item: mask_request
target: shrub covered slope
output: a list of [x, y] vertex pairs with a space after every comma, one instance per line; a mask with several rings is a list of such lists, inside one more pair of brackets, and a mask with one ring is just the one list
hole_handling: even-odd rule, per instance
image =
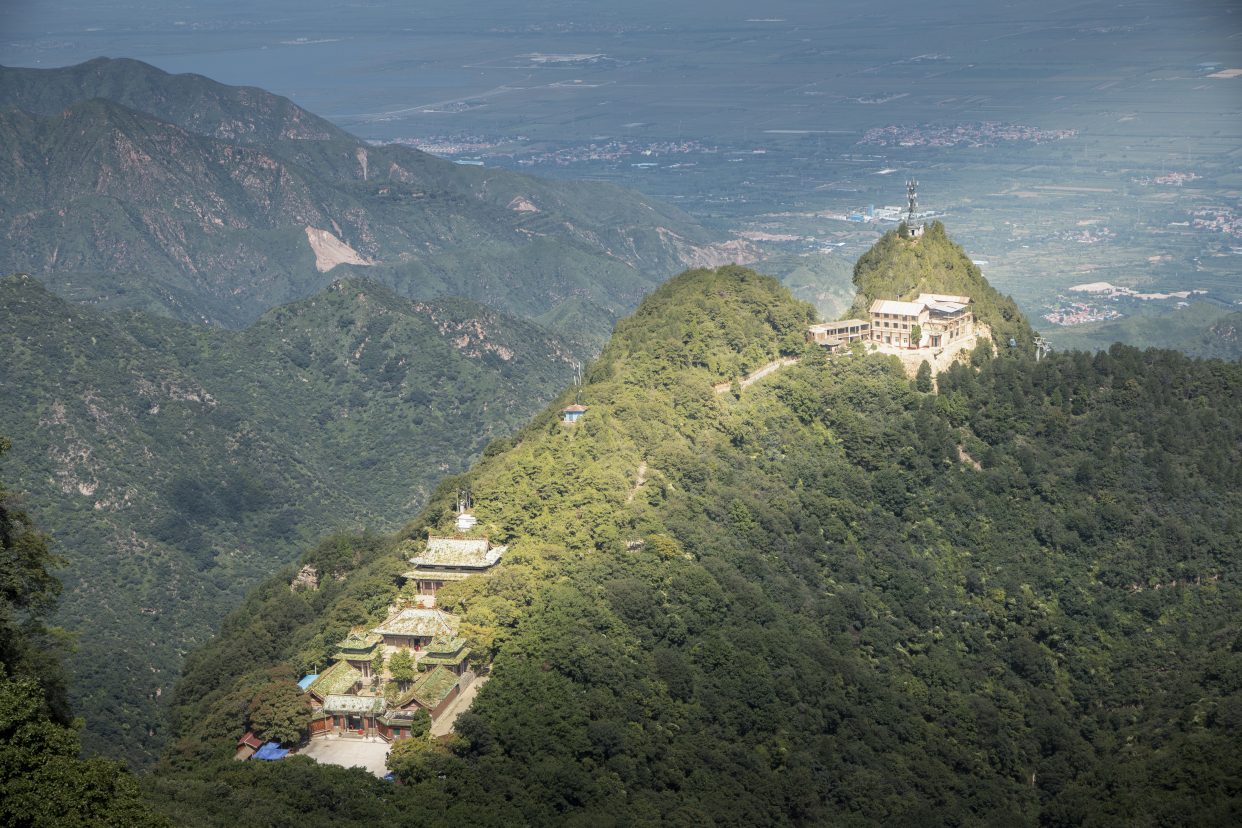
[[[446, 479], [418, 518], [393, 537], [330, 537], [303, 560], [337, 562], [349, 576], [316, 592], [290, 593], [292, 566], [254, 592], [214, 640], [191, 655], [171, 708], [182, 737], [143, 788], [181, 825], [275, 824], [295, 813], [299, 824], [695, 826], [836, 825], [1234, 825], [1242, 818], [1242, 648], [1238, 558], [1242, 368], [1161, 351], [1056, 354], [1036, 364], [1023, 347], [992, 359], [990, 347], [940, 377], [938, 393], [917, 393], [891, 358], [810, 354], [738, 394], [714, 394], [710, 385], [744, 367], [803, 350], [796, 336], [809, 311], [772, 280], [740, 267], [677, 276], [620, 323], [581, 392], [589, 412], [575, 427], [559, 423], [560, 399], [510, 442], [494, 444], [469, 474]], [[428, 531], [447, 532], [458, 487], [470, 488], [482, 529], [511, 548], [493, 573], [459, 582], [439, 594], [493, 671], [447, 749], [429, 755], [401, 787], [297, 758], [272, 764], [228, 761], [237, 725], [220, 716], [222, 701], [280, 663], [304, 670], [350, 624], [377, 622], [401, 592], [404, 560]]]

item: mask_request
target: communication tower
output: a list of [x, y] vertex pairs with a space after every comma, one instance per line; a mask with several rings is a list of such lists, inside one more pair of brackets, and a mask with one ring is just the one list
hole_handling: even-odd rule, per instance
[[916, 237], [922, 234], [922, 226], [915, 223], [917, 204], [916, 189], [919, 182], [913, 179], [910, 179], [906, 181], [908, 196], [908, 215], [906, 223], [909, 232], [912, 237]]

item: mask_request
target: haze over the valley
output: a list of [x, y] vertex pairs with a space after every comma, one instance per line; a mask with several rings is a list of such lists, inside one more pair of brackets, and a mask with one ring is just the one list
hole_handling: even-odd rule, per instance
[[[702, 221], [763, 247], [768, 255], [812, 253], [815, 274], [807, 289], [832, 311], [834, 258], [852, 262], [889, 224], [848, 219], [888, 205], [904, 207], [904, 180], [919, 179], [921, 208], [937, 212], [999, 287], [1015, 296], [1054, 344], [1084, 345], [1074, 326], [1177, 311], [1197, 301], [1228, 313], [1242, 298], [1240, 136], [1242, 132], [1242, 11], [1229, 3], [1084, 3], [1056, 9], [1036, 5], [776, 3], [759, 12], [746, 3], [556, 3], [528, 7], [499, 2], [422, 6], [312, 2], [150, 4], [122, 9], [71, 2], [7, 4], [0, 63], [10, 66], [64, 66], [100, 55], [134, 57], [171, 72], [198, 72], [221, 82], [270, 89], [368, 140], [409, 142], [456, 160], [562, 177], [612, 181], [677, 205]], [[1070, 289], [1101, 282], [1160, 299]], [[1167, 323], [1196, 333], [1205, 317], [1201, 313]]]

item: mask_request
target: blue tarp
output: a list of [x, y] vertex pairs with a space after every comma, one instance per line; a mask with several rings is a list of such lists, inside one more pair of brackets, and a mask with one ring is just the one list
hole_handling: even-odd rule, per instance
[[313, 675], [308, 675], [298, 682], [299, 689], [305, 690], [319, 677], [317, 673]]
[[251, 758], [259, 759], [272, 760], [284, 758], [289, 752], [288, 750], [281, 750], [278, 742], [268, 742], [255, 753]]

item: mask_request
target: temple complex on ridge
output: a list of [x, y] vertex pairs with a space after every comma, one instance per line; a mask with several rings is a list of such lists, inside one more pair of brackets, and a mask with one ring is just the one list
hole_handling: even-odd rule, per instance
[[[334, 648], [333, 664], [318, 674], [305, 677], [300, 684], [312, 701], [312, 736], [329, 733], [360, 736], [378, 736], [390, 741], [410, 737], [413, 717], [424, 708], [434, 721], [451, 706], [462, 690], [475, 679], [468, 662], [471, 652], [465, 637], [459, 635], [460, 618], [435, 606], [435, 594], [443, 586], [489, 570], [500, 560], [508, 547], [492, 545], [486, 535], [474, 537], [460, 534], [452, 536], [429, 535], [425, 546], [410, 561], [414, 568], [403, 576], [416, 587], [416, 599], [392, 606], [386, 619], [373, 628], [353, 627]], [[386, 664], [401, 650], [407, 651], [414, 661], [417, 677], [395, 695], [381, 693], [383, 676], [375, 676], [373, 663], [381, 653]], [[470, 531], [478, 521], [468, 513], [468, 495], [459, 492], [458, 531]], [[244, 737], [239, 746], [239, 759], [254, 753], [254, 748]], [[311, 577], [301, 579], [316, 588], [318, 579]]]
[[[433, 721], [449, 708], [462, 690], [474, 679], [466, 664], [470, 651], [464, 638], [456, 636], [461, 618], [438, 609], [409, 605], [394, 609], [383, 623], [373, 629], [353, 628], [337, 646], [338, 651], [332, 665], [321, 673], [303, 681], [312, 703], [311, 735], [330, 733], [378, 736], [390, 741], [409, 737], [413, 718], [420, 709], [426, 709]], [[379, 694], [379, 683], [370, 665], [377, 652], [383, 652], [386, 662], [400, 649], [408, 649], [419, 672], [416, 678], [391, 699]]]
[[[938, 348], [972, 335], [974, 330], [974, 315], [970, 297], [938, 294], [921, 294], [914, 301], [875, 300], [870, 309], [872, 341], [911, 348]], [[921, 336], [918, 342], [911, 341], [911, 331], [917, 325], [920, 329]]]

